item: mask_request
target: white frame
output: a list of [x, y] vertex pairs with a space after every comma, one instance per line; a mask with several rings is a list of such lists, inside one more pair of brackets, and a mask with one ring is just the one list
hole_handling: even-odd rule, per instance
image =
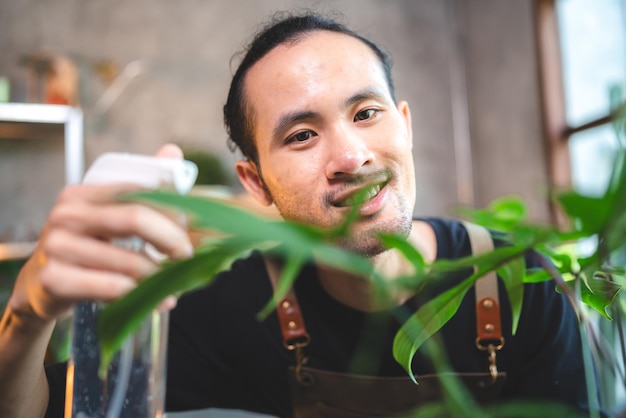
[[63, 105], [36, 104], [24, 103], [0, 103], [0, 122], [14, 122], [33, 123], [60, 124], [64, 126], [65, 133], [64, 137], [65, 157], [65, 164], [66, 184], [76, 184], [80, 182], [82, 178], [84, 170], [83, 117], [83, 112], [79, 109], [74, 107]]
[[[0, 122], [41, 124], [58, 124], [64, 126], [65, 178], [65, 184], [80, 184], [84, 171], [83, 111], [74, 107], [63, 105], [21, 103], [0, 103]], [[17, 259], [27, 257], [35, 247], [36, 243], [28, 242], [0, 243], [0, 260]]]

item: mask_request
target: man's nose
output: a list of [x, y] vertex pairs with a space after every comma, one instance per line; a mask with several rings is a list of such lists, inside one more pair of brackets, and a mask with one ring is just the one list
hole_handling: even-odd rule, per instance
[[365, 138], [353, 129], [347, 128], [337, 128], [328, 136], [329, 157], [327, 162], [326, 171], [327, 178], [332, 179], [336, 179], [357, 174], [361, 168], [373, 163], [375, 159], [375, 154], [371, 149]]

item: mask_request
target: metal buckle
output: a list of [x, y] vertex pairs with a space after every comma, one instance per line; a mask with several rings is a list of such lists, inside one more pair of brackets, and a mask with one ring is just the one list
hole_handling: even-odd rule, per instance
[[497, 345], [492, 342], [498, 340], [493, 340], [485, 345], [480, 339], [476, 338], [476, 345], [479, 350], [488, 352], [489, 360], [489, 372], [492, 379], [492, 383], [495, 383], [497, 379], [498, 373], [496, 358], [496, 352], [502, 349], [505, 341], [503, 337], [501, 337]]
[[305, 375], [302, 374], [302, 367], [308, 362], [308, 357], [304, 353], [304, 348], [309, 345], [310, 341], [310, 337], [307, 332], [304, 337], [299, 339], [299, 341], [289, 342], [285, 341], [285, 347], [291, 351], [295, 351], [296, 362], [295, 367], [295, 375], [298, 381], [302, 383], [308, 383], [308, 380]]

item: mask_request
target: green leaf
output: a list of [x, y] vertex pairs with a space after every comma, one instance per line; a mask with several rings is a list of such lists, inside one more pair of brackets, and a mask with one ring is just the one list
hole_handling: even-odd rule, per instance
[[502, 222], [506, 222], [512, 224], [516, 224], [522, 221], [526, 216], [526, 206], [522, 199], [518, 196], [511, 196], [494, 199], [490, 204], [489, 209], [495, 214], [495, 218]]
[[426, 267], [426, 263], [421, 253], [407, 241], [407, 239], [398, 235], [390, 234], [381, 234], [378, 236], [385, 247], [391, 249], [397, 249], [404, 257], [407, 260], [413, 265], [416, 275], [420, 276], [424, 274]]
[[483, 274], [487, 271], [492, 270], [517, 257], [524, 253], [528, 249], [523, 246], [504, 246], [495, 248], [493, 251], [477, 255], [473, 255], [456, 259], [441, 259], [434, 262], [431, 266], [432, 270], [443, 273], [457, 271], [476, 266]]
[[98, 331], [100, 342], [101, 356], [100, 375], [104, 376], [110, 362], [114, 355], [121, 347], [125, 339], [139, 328], [144, 320], [158, 305], [167, 296], [177, 294], [187, 290], [211, 283], [214, 277], [218, 272], [227, 268], [233, 260], [249, 249], [250, 245], [239, 240], [229, 240], [223, 242], [220, 246], [197, 254], [189, 259], [173, 263], [169, 263], [151, 277], [139, 283], [137, 287], [123, 297], [105, 306], [99, 318]]
[[[566, 280], [570, 276], [577, 274], [582, 268], [581, 260], [576, 253], [575, 247], [570, 244], [564, 244], [555, 250], [545, 245], [538, 245], [534, 251], [537, 256], [550, 260], [558, 273]], [[526, 276], [524, 280], [527, 283], [532, 283], [545, 281], [553, 278], [550, 272], [542, 268], [531, 269], [531, 274]]]
[[502, 231], [508, 231], [519, 225], [525, 219], [527, 211], [526, 207], [522, 199], [518, 196], [507, 196], [493, 200], [486, 209], [458, 208], [457, 210], [462, 217], [487, 228]]
[[543, 269], [538, 269], [529, 274], [524, 277], [524, 283], [537, 283], [547, 281], [552, 279], [552, 277], [549, 272]]
[[570, 272], [574, 271], [573, 267], [574, 263], [571, 256], [568, 254], [558, 253], [554, 253], [550, 258], [555, 265], [559, 271]]
[[244, 241], [249, 241], [257, 243], [286, 243], [287, 245], [276, 247], [281, 254], [287, 257], [295, 256], [304, 260], [310, 259], [312, 254], [321, 258], [330, 266], [339, 268], [351, 272], [366, 275], [373, 273], [371, 263], [366, 259], [358, 255], [342, 249], [332, 244], [347, 228], [343, 225], [335, 229], [324, 230], [307, 225], [281, 220], [270, 220], [254, 215], [246, 210], [235, 207], [229, 204], [201, 197], [189, 196], [182, 196], [171, 192], [161, 191], [151, 191], [131, 194], [128, 198], [184, 211], [189, 217], [190, 224], [197, 229], [215, 230], [230, 236], [235, 236]]
[[471, 287], [474, 281], [471, 278], [464, 281], [463, 283], [444, 292], [426, 303], [413, 315], [402, 326], [394, 338], [393, 349], [394, 357], [399, 364], [403, 366], [413, 381], [416, 382], [411, 366], [414, 355], [422, 344], [449, 321], [449, 320], [457, 311], [464, 296]]
[[277, 305], [286, 295], [294, 282], [303, 265], [303, 261], [301, 258], [293, 257], [288, 259], [284, 268], [282, 269], [280, 278], [272, 298], [257, 316], [259, 320], [264, 320]]
[[622, 287], [610, 280], [603, 274], [598, 272], [591, 278], [585, 280], [579, 277], [576, 281], [565, 282], [575, 291], [577, 286], [580, 286], [580, 295], [582, 302], [586, 304], [595, 310], [608, 320], [612, 319], [608, 311], [608, 308], [614, 300], [621, 288]]
[[558, 202], [569, 217], [574, 223], [576, 229], [589, 235], [597, 234], [605, 229], [608, 221], [611, 210], [611, 200], [604, 197], [600, 198], [589, 197], [581, 195], [573, 191], [561, 192], [557, 197]]
[[330, 239], [336, 231], [324, 231], [305, 225], [287, 222], [280, 220], [271, 220], [257, 216], [248, 211], [236, 207], [232, 205], [203, 197], [193, 196], [183, 196], [169, 191], [149, 191], [129, 194], [126, 199], [133, 200], [184, 211], [193, 227], [202, 230], [215, 230], [227, 235], [236, 236], [242, 240], [251, 240], [259, 242], [289, 242], [293, 244], [293, 252], [304, 246], [303, 254], [309, 249], [310, 244], [316, 240]]
[[511, 305], [512, 315], [512, 332], [514, 336], [518, 326], [522, 308], [524, 291], [524, 279], [526, 271], [526, 264], [523, 257], [518, 257], [498, 268], [497, 273], [503, 281], [505, 285]]
[[593, 302], [587, 302], [584, 297], [583, 300], [610, 320], [611, 318], [607, 309], [613, 302], [620, 291], [622, 287], [614, 281], [612, 276], [603, 272], [599, 271], [592, 276], [592, 279], [587, 281], [587, 285], [592, 295], [588, 298]]
[[365, 189], [362, 189], [353, 195], [354, 203], [351, 208], [342, 224], [334, 231], [337, 236], [348, 236], [351, 224], [357, 219], [361, 205], [367, 200], [369, 192]]
[[577, 259], [579, 264], [581, 273], [585, 275], [592, 276], [597, 271], [602, 269], [599, 252], [595, 251], [591, 256]]

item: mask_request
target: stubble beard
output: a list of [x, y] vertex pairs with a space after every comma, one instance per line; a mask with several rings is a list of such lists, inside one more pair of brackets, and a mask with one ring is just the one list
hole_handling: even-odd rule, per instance
[[339, 239], [336, 243], [339, 247], [367, 258], [373, 258], [389, 250], [386, 246], [384, 246], [379, 238], [379, 234], [396, 235], [406, 239], [410, 234], [413, 225], [412, 212], [406, 210], [405, 206], [402, 201], [400, 205], [404, 208], [398, 212], [397, 217], [363, 230], [358, 230], [358, 226], [351, 231], [349, 236]]
[[[407, 209], [405, 203], [400, 202], [401, 210], [397, 211], [397, 217], [381, 223], [376, 223], [374, 219], [363, 219], [355, 221], [355, 224], [350, 229], [349, 235], [335, 240], [331, 243], [334, 245], [367, 258], [371, 258], [381, 254], [389, 249], [384, 246], [379, 238], [379, 234], [393, 234], [406, 238], [410, 234], [413, 225], [412, 212]], [[374, 222], [374, 226], [362, 228], [358, 223], [367, 223]], [[291, 219], [282, 212], [280, 207], [277, 208], [283, 219]]]
[[[348, 236], [340, 238], [333, 242], [334, 245], [367, 258], [373, 258], [389, 250], [388, 248], [384, 246], [378, 236], [380, 234], [392, 234], [400, 236], [406, 239], [409, 235], [413, 226], [412, 208], [409, 205], [405, 196], [399, 195], [396, 209], [397, 217], [384, 222], [361, 231], [351, 231]], [[261, 175], [260, 177], [262, 185], [266, 193], [270, 196], [282, 218], [286, 220], [293, 220], [293, 218], [285, 214], [280, 206], [276, 202], [269, 188]], [[327, 203], [328, 199], [324, 199], [324, 203]]]

